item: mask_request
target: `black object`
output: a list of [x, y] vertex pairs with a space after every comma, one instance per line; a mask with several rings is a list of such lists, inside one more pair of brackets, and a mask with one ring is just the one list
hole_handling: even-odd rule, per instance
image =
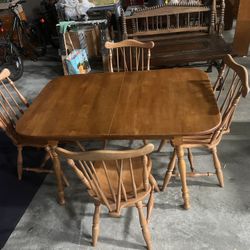
[[14, 81], [18, 80], [22, 75], [23, 73], [23, 61], [19, 52], [17, 48], [11, 41], [8, 37], [9, 36], [5, 36], [4, 24], [0, 19], [0, 31], [1, 35], [0, 44], [0, 70], [4, 70], [2, 69], [7, 68], [11, 71], [10, 79]]
[[149, 7], [154, 6], [161, 5], [165, 4], [165, 1], [163, 0], [148, 0], [147, 6]]
[[50, 44], [55, 48], [59, 48], [59, 36], [57, 31], [56, 24], [58, 23], [57, 12], [55, 6], [55, 1], [42, 0], [40, 4], [40, 11], [39, 16], [38, 25], [44, 36], [46, 44]]

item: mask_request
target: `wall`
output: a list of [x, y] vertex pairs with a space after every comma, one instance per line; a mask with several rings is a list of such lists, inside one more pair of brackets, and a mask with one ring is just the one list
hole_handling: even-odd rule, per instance
[[249, 12], [250, 6], [250, 1], [248, 0], [240, 0], [240, 2], [238, 14], [234, 39], [233, 46], [233, 54], [235, 54], [241, 56], [247, 56], [248, 54], [249, 47], [250, 41], [250, 10]]

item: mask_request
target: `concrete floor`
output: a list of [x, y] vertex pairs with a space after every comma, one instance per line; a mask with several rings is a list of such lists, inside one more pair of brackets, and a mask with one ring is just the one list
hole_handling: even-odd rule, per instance
[[[153, 249], [176, 250], [213, 250], [245, 250], [250, 249], [250, 169], [249, 165], [250, 159], [250, 97], [241, 101], [233, 122], [231, 134], [224, 137], [218, 149], [218, 153], [224, 169], [225, 188], [218, 187], [216, 177], [188, 178], [188, 183], [191, 199], [191, 209], [186, 211], [181, 208], [182, 201], [180, 180], [174, 178], [166, 191], [155, 194], [155, 206], [150, 224], [150, 228], [153, 244]], [[55, 199], [56, 189], [54, 176], [48, 175], [7, 242], [3, 250], [27, 249], [94, 249], [91, 245], [91, 236], [92, 218], [94, 207], [87, 194], [85, 189], [71, 171], [65, 163], [63, 165], [71, 185], [66, 191], [67, 202], [65, 206], [59, 206]], [[108, 217], [106, 208], [102, 211], [100, 236], [96, 249], [108, 250], [123, 249], [146, 249], [139, 224], [137, 212], [135, 208], [124, 209], [122, 218], [116, 219]], [[49, 80], [61, 74], [60, 62], [55, 62], [52, 56], [49, 60], [34, 62], [26, 61], [25, 66], [25, 73], [22, 79], [17, 82], [18, 86], [31, 101]], [[171, 149], [167, 144], [161, 153], [153, 153], [153, 174], [161, 185], [169, 158]], [[201, 149], [194, 151], [196, 169], [203, 169], [212, 170], [213, 165], [211, 156]], [[127, 147], [129, 143], [120, 141], [113, 141], [111, 147]], [[245, 58], [238, 60], [250, 70], [250, 58]], [[94, 145], [87, 141], [86, 146], [90, 148]], [[140, 142], [135, 141], [134, 147], [139, 146]]]

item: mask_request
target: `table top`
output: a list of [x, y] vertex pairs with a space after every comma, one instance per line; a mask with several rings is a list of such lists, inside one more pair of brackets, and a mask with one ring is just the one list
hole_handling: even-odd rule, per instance
[[211, 132], [219, 125], [221, 118], [207, 73], [197, 69], [181, 68], [136, 72], [104, 73], [68, 76], [58, 77], [48, 83], [17, 123], [16, 129], [18, 134], [29, 137], [37, 137], [49, 140], [106, 139], [140, 139], [145, 138], [149, 139], [170, 138], [177, 136], [201, 134], [205, 132]]

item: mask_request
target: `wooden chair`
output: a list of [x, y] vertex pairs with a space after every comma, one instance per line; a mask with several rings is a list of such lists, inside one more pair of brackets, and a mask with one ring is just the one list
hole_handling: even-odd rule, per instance
[[[127, 207], [136, 206], [138, 210], [140, 222], [142, 228], [142, 232], [148, 249], [152, 249], [151, 240], [148, 223], [153, 208], [154, 200], [153, 196], [154, 184], [151, 174], [152, 163], [148, 155], [153, 151], [154, 147], [151, 143], [139, 149], [128, 150], [124, 151], [102, 150], [79, 152], [74, 152], [58, 147], [54, 151], [54, 164], [61, 164], [58, 156], [66, 158], [68, 163], [84, 185], [86, 186], [89, 195], [94, 199], [95, 207], [92, 229], [92, 243], [94, 247], [97, 243], [99, 232], [100, 210], [100, 205], [103, 205], [107, 207], [111, 216], [116, 217], [120, 217], [121, 209]], [[143, 206], [142, 202], [149, 194], [149, 200], [147, 206], [147, 218], [144, 217], [143, 210]]]
[[16, 87], [13, 81], [9, 77], [11, 72], [7, 69], [3, 69], [0, 74], [0, 126], [16, 146], [18, 151], [17, 160], [17, 167], [18, 179], [21, 180], [22, 178], [23, 170], [36, 172], [41, 173], [52, 173], [53, 171], [44, 168], [45, 164], [50, 157], [48, 153], [47, 153], [40, 167], [24, 168], [23, 165], [23, 158], [22, 151], [24, 146], [43, 147], [43, 148], [47, 146], [47, 142], [42, 140], [35, 139], [23, 137], [17, 134], [15, 128], [17, 120], [21, 117], [24, 112], [29, 106], [28, 102]]
[[[127, 39], [117, 43], [111, 42], [105, 42], [105, 48], [109, 50], [109, 54], [108, 67], [110, 72], [133, 71], [139, 71], [150, 70], [151, 49], [155, 46], [153, 41], [146, 42], [142, 42], [135, 40], [131, 39]], [[148, 143], [143, 139], [144, 144]], [[105, 141], [105, 146], [107, 145], [107, 141]]]
[[[217, 146], [220, 142], [223, 135], [230, 132], [230, 127], [235, 110], [239, 101], [241, 97], [246, 97], [249, 91], [248, 77], [248, 73], [246, 68], [241, 65], [237, 64], [229, 54], [224, 59], [224, 64], [220, 73], [213, 87], [214, 94], [216, 98], [221, 115], [221, 122], [218, 128], [214, 132], [197, 136], [187, 136], [183, 138], [183, 147], [188, 149], [188, 157], [191, 167], [191, 172], [186, 174], [189, 176], [208, 176], [216, 174], [220, 185], [222, 188], [224, 185], [224, 180], [220, 162], [217, 153]], [[214, 165], [215, 169], [215, 173], [205, 172], [195, 172], [193, 164], [193, 158], [190, 149], [199, 147], [203, 147], [208, 148], [211, 152], [213, 156]], [[172, 174], [175, 167], [176, 157], [176, 153], [174, 149], [174, 151], [168, 167], [164, 180], [162, 190], [166, 188], [172, 175], [179, 175], [177, 174]]]
[[222, 35], [224, 27], [225, 0], [197, 1], [179, 1], [178, 4], [169, 2], [166, 4], [149, 7], [144, 6], [132, 8], [128, 8], [125, 13], [121, 9], [121, 20], [123, 32], [123, 39], [136, 39], [143, 42], [150, 40], [156, 41], [154, 52], [151, 59], [151, 68], [163, 68], [191, 64], [201, 65], [201, 62], [208, 62], [208, 65], [217, 65], [217, 60], [221, 60], [226, 54], [230, 53], [231, 49], [230, 45], [224, 40]]

